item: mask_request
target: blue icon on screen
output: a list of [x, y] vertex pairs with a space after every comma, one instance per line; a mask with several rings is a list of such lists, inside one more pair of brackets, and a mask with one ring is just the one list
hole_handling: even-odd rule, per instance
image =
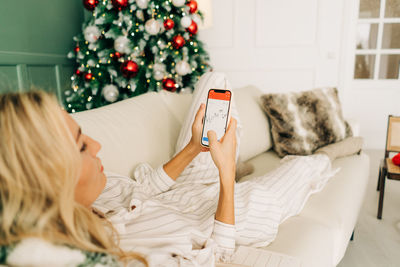
[[208, 138], [207, 137], [203, 137], [203, 141], [207, 141], [208, 143]]

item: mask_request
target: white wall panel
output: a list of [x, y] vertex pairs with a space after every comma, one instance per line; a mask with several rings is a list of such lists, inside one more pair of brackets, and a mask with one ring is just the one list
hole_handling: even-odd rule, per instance
[[228, 78], [235, 87], [243, 87], [249, 85], [256, 85], [263, 93], [280, 93], [285, 92], [306, 90], [309, 89], [314, 80], [314, 69], [284, 69], [280, 70], [278, 69], [262, 69], [260, 70], [251, 70], [225, 71]]
[[236, 11], [235, 13], [236, 6], [233, 1], [229, 0], [213, 0], [213, 27], [210, 31], [209, 29], [201, 30], [200, 35], [206, 39], [208, 47], [217, 48], [222, 48], [224, 49], [229, 48], [233, 48], [234, 44], [235, 22]]
[[232, 86], [237, 87], [251, 84], [274, 91], [308, 89], [313, 88], [317, 79], [315, 75], [320, 56], [317, 39], [320, 2], [330, 0], [305, 0], [301, 1], [289, 0], [213, 0], [213, 24], [212, 28], [200, 31], [199, 38], [204, 41], [209, 52], [214, 70], [225, 72], [231, 76]]
[[312, 45], [315, 43], [316, 35], [317, 20], [318, 0], [262, 0], [256, 0], [255, 17], [256, 25], [255, 38], [257, 47], [272, 46], [287, 46]]

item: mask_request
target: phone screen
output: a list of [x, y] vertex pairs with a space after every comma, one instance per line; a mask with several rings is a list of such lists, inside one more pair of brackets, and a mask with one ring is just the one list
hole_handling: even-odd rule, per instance
[[223, 137], [226, 131], [229, 110], [231, 97], [231, 91], [227, 90], [217, 89], [210, 89], [208, 95], [207, 103], [206, 107], [205, 116], [201, 141], [204, 146], [209, 146], [209, 140], [208, 142], [207, 132], [210, 130], [214, 130], [216, 133], [218, 141]]

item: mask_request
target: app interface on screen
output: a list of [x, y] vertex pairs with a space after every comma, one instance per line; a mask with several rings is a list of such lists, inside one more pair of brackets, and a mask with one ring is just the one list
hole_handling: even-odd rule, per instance
[[208, 141], [207, 132], [210, 130], [214, 130], [216, 133], [218, 141], [224, 136], [226, 130], [230, 96], [229, 92], [225, 94], [215, 93], [209, 97], [208, 101], [207, 110], [205, 116], [205, 121], [203, 135], [203, 144], [209, 144]]

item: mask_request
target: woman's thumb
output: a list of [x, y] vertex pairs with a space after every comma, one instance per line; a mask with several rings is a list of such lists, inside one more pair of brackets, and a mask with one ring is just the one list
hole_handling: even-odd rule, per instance
[[215, 131], [211, 130], [210, 129], [207, 133], [207, 135], [209, 142], [210, 146], [213, 146], [214, 144], [217, 140], [216, 134]]

